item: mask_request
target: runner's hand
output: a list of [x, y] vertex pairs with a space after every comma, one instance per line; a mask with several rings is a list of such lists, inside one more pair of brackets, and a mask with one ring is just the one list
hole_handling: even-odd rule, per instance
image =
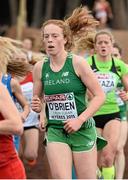
[[40, 99], [39, 99], [37, 95], [35, 95], [32, 99], [31, 106], [32, 110], [38, 113], [40, 113], [42, 108], [42, 104]]
[[128, 93], [127, 92], [122, 90], [122, 92], [121, 90], [119, 94], [120, 98], [124, 101], [127, 101], [128, 99]]
[[40, 121], [39, 123], [39, 127], [40, 131], [45, 132], [46, 130], [46, 123], [45, 125], [43, 121]]
[[83, 122], [79, 120], [81, 119], [76, 118], [74, 119], [69, 119], [65, 121], [64, 122], [64, 128], [66, 132], [67, 130], [67, 133], [72, 133], [78, 131], [81, 127], [83, 123]]
[[26, 120], [26, 116], [24, 112], [21, 112], [23, 113], [19, 113], [21, 114], [21, 117], [23, 124]]
[[40, 114], [39, 116], [39, 129], [43, 132], [44, 132], [46, 131], [46, 127], [47, 123], [46, 118], [41, 116]]

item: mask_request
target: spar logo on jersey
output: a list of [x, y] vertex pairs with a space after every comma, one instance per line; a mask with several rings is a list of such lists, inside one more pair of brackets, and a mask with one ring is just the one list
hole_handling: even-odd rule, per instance
[[67, 94], [66, 97], [67, 100], [72, 100], [74, 97], [74, 95], [72, 94]]

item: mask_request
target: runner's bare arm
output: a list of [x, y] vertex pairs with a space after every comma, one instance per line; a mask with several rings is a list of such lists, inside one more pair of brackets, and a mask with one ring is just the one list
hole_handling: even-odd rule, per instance
[[23, 127], [21, 118], [17, 109], [15, 105], [12, 100], [12, 99], [7, 90], [4, 86], [0, 83], [0, 112], [4, 118], [4, 120], [2, 121], [0, 121], [0, 134], [14, 134], [21, 135], [23, 131]]
[[89, 118], [92, 117], [104, 102], [105, 100], [105, 94], [102, 89], [98, 81], [98, 80], [92, 70], [88, 63], [82, 58], [76, 56], [74, 59], [74, 66], [76, 70], [76, 72], [81, 79], [82, 81], [93, 96], [92, 100], [89, 103], [88, 108], [78, 117], [81, 119], [84, 121], [85, 121]]
[[38, 62], [35, 66], [33, 70], [33, 84], [34, 82], [33, 88], [33, 92], [32, 105], [32, 109], [37, 112], [41, 112], [42, 108], [43, 96], [43, 88], [41, 80], [41, 75], [43, 63], [42, 61], [40, 62]]
[[45, 129], [46, 123], [45, 109], [45, 105], [43, 97], [44, 97], [43, 90], [42, 82], [41, 81], [41, 77], [43, 62], [38, 62], [35, 66], [33, 70], [33, 80], [34, 84], [33, 91], [32, 106], [32, 109], [36, 112], [40, 113], [40, 119], [39, 117], [40, 123], [40, 129], [43, 130]]

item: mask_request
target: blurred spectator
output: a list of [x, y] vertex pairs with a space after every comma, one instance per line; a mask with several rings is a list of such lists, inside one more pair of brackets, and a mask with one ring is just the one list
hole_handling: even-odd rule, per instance
[[23, 48], [27, 50], [27, 57], [30, 62], [32, 59], [33, 49], [32, 51], [33, 47], [33, 39], [28, 37], [28, 38], [23, 39]]
[[110, 3], [106, 0], [95, 0], [93, 10], [95, 18], [100, 21], [100, 28], [104, 28], [106, 27], [108, 23], [113, 17], [112, 11]]

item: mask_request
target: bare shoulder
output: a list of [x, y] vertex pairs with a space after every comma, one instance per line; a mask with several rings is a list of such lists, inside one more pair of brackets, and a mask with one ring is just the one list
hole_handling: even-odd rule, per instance
[[40, 61], [38, 62], [34, 65], [34, 69], [38, 69], [42, 68], [42, 67], [44, 63], [44, 61]]
[[14, 78], [12, 78], [11, 81], [11, 88], [12, 92], [15, 92], [17, 88], [20, 88], [20, 84], [18, 80]]
[[82, 57], [77, 55], [73, 55], [73, 64], [75, 71], [77, 75], [81, 75], [81, 73], [86, 73], [84, 74], [88, 73], [89, 70], [90, 72], [90, 66], [86, 60], [87, 59], [85, 59]]
[[86, 64], [89, 64], [87, 62], [83, 57], [73, 54], [73, 63], [74, 67], [77, 67], [75, 68], [82, 66], [86, 66]]
[[33, 72], [34, 73], [40, 74], [42, 70], [43, 65], [45, 61], [46, 60], [43, 60], [38, 62], [34, 65]]
[[38, 62], [34, 65], [33, 72], [33, 80], [38, 79], [42, 78], [41, 77], [42, 68], [45, 61], [46, 60], [43, 60]]
[[19, 81], [15, 78], [11, 78], [11, 87], [19, 85]]

